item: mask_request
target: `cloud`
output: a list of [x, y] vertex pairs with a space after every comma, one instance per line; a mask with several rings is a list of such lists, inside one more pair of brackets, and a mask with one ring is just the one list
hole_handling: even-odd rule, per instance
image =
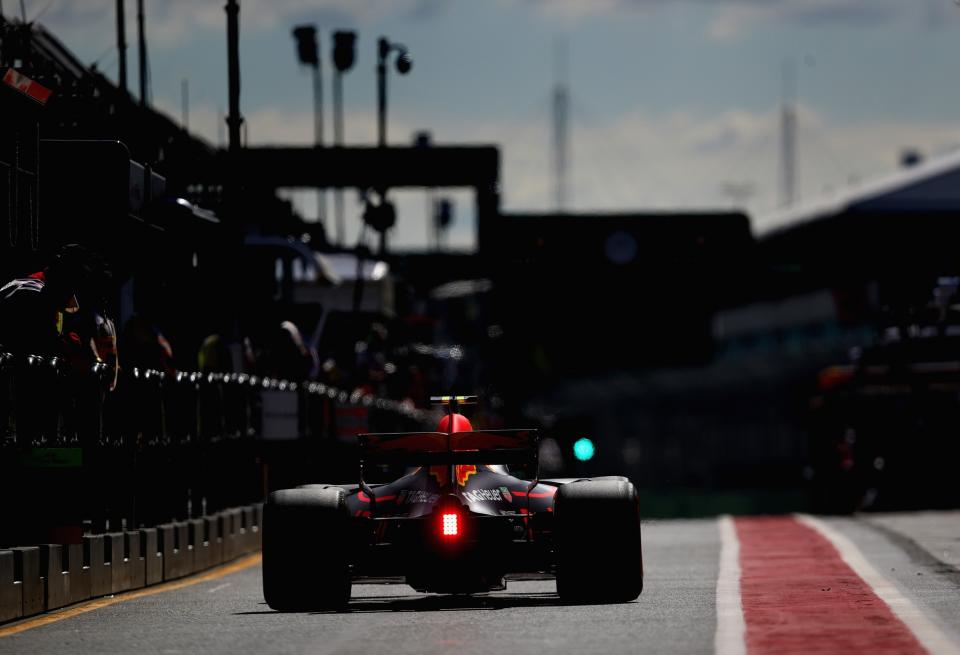
[[[655, 10], [668, 4], [671, 0], [533, 0], [541, 13], [551, 19], [573, 23], [596, 16], [602, 16], [621, 12], [625, 10]], [[501, 0], [502, 5], [517, 4], [518, 0]], [[531, 0], [522, 0], [524, 4]]]
[[[754, 192], [747, 205], [753, 215], [762, 216], [778, 205], [780, 124], [780, 108], [774, 106], [765, 111], [732, 110], [708, 115], [684, 109], [653, 116], [636, 110], [601, 124], [572, 125], [570, 161], [570, 194], [573, 210], [631, 211], [730, 208], [732, 202], [723, 189], [729, 183], [747, 183]], [[852, 123], [834, 121], [809, 106], [799, 107], [798, 160], [800, 197], [806, 200], [895, 169], [901, 149], [913, 146], [930, 155], [960, 143], [960, 129], [953, 123], [898, 120], [877, 120]], [[496, 143], [501, 145], [503, 207], [508, 211], [552, 211], [554, 182], [551, 163], [549, 126], [533, 115], [520, 121], [495, 118], [463, 124], [455, 115], [435, 115], [429, 124], [437, 142]], [[273, 108], [247, 114], [251, 144], [307, 144], [312, 136], [312, 117], [309, 111], [290, 111]], [[398, 196], [400, 219], [394, 243], [410, 248], [425, 242], [425, 200], [421, 193], [411, 191]], [[372, 113], [352, 113], [347, 123], [347, 143], [373, 144], [375, 122]], [[472, 205], [467, 197], [460, 196], [458, 230], [453, 239], [454, 246], [469, 246], [472, 241]], [[398, 117], [390, 121], [394, 143], [406, 143], [417, 126]], [[208, 107], [191, 112], [191, 122], [206, 121], [205, 136], [216, 139], [216, 124]], [[311, 217], [315, 210], [315, 194], [307, 193], [294, 200]], [[348, 194], [351, 217], [359, 211], [353, 194]], [[356, 220], [348, 232], [350, 240], [356, 239]]]
[[[914, 2], [900, 2], [896, 0], [686, 0], [685, 4], [707, 8], [714, 13], [708, 24], [707, 35], [719, 41], [732, 41], [766, 25], [810, 27], [838, 26], [856, 27], [879, 25], [890, 21], [915, 18], [919, 24], [928, 27], [938, 24], [945, 14], [955, 9], [945, 0], [918, 0]], [[588, 2], [583, 0], [535, 0], [539, 10], [549, 18], [572, 23], [598, 16], [607, 16], [629, 12], [648, 12], [679, 5], [678, 0], [597, 0]]]
[[730, 0], [720, 5], [707, 31], [712, 38], [723, 41], [735, 40], [744, 34], [765, 24], [784, 26], [818, 27], [842, 25], [855, 27], [876, 25], [905, 16], [904, 6], [885, 0]]
[[[315, 22], [322, 25], [357, 26], [395, 16], [409, 16], [422, 19], [430, 18], [444, 10], [447, 4], [445, 0], [243, 0], [241, 4], [240, 19], [241, 31], [247, 34], [284, 27], [299, 22]], [[197, 33], [224, 31], [226, 25], [225, 0], [167, 0], [146, 4], [147, 29], [151, 44], [161, 48], [172, 47], [197, 37]], [[98, 29], [102, 33], [111, 33], [115, 20], [115, 0], [56, 0], [40, 17], [40, 22], [55, 27], [55, 31], [69, 36], [72, 31]], [[136, 29], [136, 6], [129, 1], [125, 15], [129, 42]]]
[[[809, 28], [840, 25], [847, 27], [882, 25], [894, 21], [907, 21], [923, 29], [934, 29], [959, 13], [949, 0], [734, 0], [500, 0], [497, 6], [505, 21], [511, 19], [510, 9], [531, 6], [547, 20], [560, 22], [564, 29], [573, 29], [581, 22], [596, 18], [618, 20], [625, 15], [646, 15], [680, 5], [699, 8], [706, 18], [706, 37], [728, 43], [769, 26], [793, 26]], [[296, 23], [311, 22], [321, 25], [359, 28], [392, 18], [408, 18], [422, 21], [437, 18], [451, 7], [452, 0], [242, 0], [241, 5], [241, 32], [246, 35], [286, 28]], [[166, 0], [147, 4], [147, 27], [151, 49], [166, 50], [216, 34], [221, 37], [225, 27], [224, 0]], [[27, 8], [39, 7], [32, 16], [41, 15], [41, 21], [70, 44], [104, 44], [105, 52], [112, 41], [115, 22], [115, 0], [52, 0], [52, 4], [30, 3]], [[136, 4], [129, 1], [126, 16], [128, 39], [132, 46], [136, 32]], [[97, 57], [98, 52], [83, 52], [89, 58]]]

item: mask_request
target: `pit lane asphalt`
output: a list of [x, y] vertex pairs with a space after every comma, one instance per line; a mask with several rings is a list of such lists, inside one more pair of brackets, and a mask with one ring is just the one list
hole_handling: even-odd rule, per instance
[[[645, 589], [639, 600], [625, 605], [560, 606], [553, 581], [512, 581], [506, 592], [463, 598], [419, 594], [402, 585], [355, 586], [349, 612], [282, 614], [271, 611], [262, 600], [259, 566], [190, 587], [130, 600], [0, 639], [0, 654], [41, 653], [164, 654], [187, 653], [290, 653], [396, 655], [419, 653], [468, 654], [585, 653], [712, 653], [716, 623], [715, 599], [719, 554], [719, 537], [716, 519], [644, 522]], [[876, 528], [863, 519], [843, 518], [831, 522], [856, 542], [868, 559], [885, 568], [895, 583], [926, 609], [939, 624], [955, 633], [960, 630], [960, 579], [906, 535]]]
[[715, 520], [652, 523], [644, 524], [645, 590], [636, 603], [582, 607], [559, 605], [553, 581], [511, 581], [506, 592], [463, 598], [418, 594], [404, 585], [355, 585], [349, 612], [337, 614], [278, 614], [267, 608], [262, 598], [259, 565], [209, 583], [120, 603], [56, 623], [0, 639], [0, 653], [124, 653], [230, 653], [402, 654], [406, 653], [509, 654], [548, 652], [586, 653], [649, 652], [686, 653], [711, 651], [715, 623], [714, 598], [720, 544]]

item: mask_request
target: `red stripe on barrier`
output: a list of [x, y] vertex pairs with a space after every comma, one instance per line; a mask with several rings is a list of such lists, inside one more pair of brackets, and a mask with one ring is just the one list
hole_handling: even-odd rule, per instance
[[789, 517], [739, 518], [735, 523], [740, 544], [741, 590], [748, 652], [790, 654], [840, 653], [909, 654], [926, 652], [913, 634], [874, 592], [843, 560], [831, 543], [817, 532]]

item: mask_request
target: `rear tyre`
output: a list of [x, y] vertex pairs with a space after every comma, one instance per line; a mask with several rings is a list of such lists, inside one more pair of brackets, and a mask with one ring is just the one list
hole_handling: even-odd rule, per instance
[[605, 603], [626, 602], [636, 599], [643, 590], [643, 568], [638, 494], [634, 485], [626, 478], [598, 479], [578, 481], [560, 486], [556, 494], [555, 509], [557, 556], [557, 589], [562, 601], [570, 603]]
[[351, 589], [349, 562], [347, 557], [349, 517], [345, 503], [345, 492], [340, 487], [315, 485], [311, 488], [280, 490], [270, 494], [264, 507], [262, 544], [263, 556], [263, 591], [266, 602], [273, 609], [280, 611], [341, 610], [349, 601]]

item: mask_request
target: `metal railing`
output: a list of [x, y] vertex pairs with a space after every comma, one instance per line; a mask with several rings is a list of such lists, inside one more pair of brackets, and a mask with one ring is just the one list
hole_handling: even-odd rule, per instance
[[[21, 447], [159, 445], [216, 442], [225, 439], [320, 439], [337, 437], [336, 407], [353, 407], [368, 410], [372, 424], [421, 426], [433, 416], [432, 412], [414, 407], [411, 403], [382, 398], [357, 390], [349, 391], [319, 382], [300, 382], [240, 373], [178, 372], [172, 375], [153, 369], [138, 369], [122, 372], [116, 391], [106, 392], [104, 379], [110, 374], [106, 365], [99, 362], [80, 375], [61, 358], [30, 355], [20, 357], [0, 350], [0, 444], [9, 445], [12, 441]], [[296, 396], [297, 430], [280, 435], [274, 426], [264, 425], [264, 396]]]
[[420, 430], [434, 414], [402, 402], [312, 381], [298, 382], [238, 373], [163, 372], [146, 368], [122, 371], [115, 391], [107, 391], [107, 378], [113, 374], [102, 363], [80, 371], [63, 359], [13, 355], [0, 349], [0, 491], [13, 520], [0, 527], [0, 545], [40, 542], [50, 539], [49, 532], [87, 524], [96, 530], [153, 525], [167, 521], [188, 519], [223, 508], [260, 501], [269, 489], [306, 482], [350, 480], [356, 476], [355, 433]]

